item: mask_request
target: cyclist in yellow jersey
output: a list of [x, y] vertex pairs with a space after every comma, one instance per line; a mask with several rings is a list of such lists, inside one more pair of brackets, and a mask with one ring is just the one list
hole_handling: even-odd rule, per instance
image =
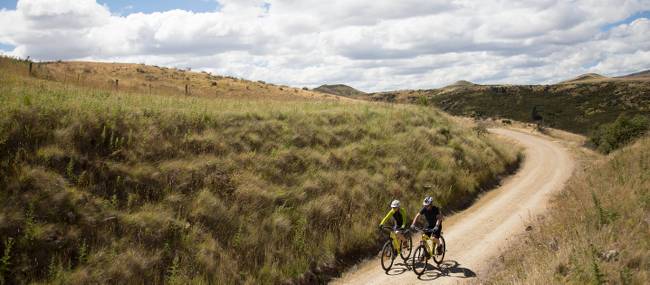
[[397, 238], [393, 238], [393, 245], [396, 250], [397, 248], [398, 254], [401, 250], [399, 241], [407, 242], [403, 232], [406, 228], [407, 222], [407, 217], [405, 212], [400, 206], [400, 200], [394, 200], [391, 204], [391, 210], [387, 214], [382, 220], [379, 226], [382, 227], [389, 219], [393, 218], [394, 224], [393, 228], [394, 234]]

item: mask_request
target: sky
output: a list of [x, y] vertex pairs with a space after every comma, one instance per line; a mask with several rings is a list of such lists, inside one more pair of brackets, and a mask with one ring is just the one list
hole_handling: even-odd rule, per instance
[[140, 63], [197, 70], [299, 87], [341, 83], [369, 92], [403, 89], [421, 89], [441, 87], [462, 79], [478, 83], [545, 84], [557, 82], [590, 72], [614, 76], [650, 69], [650, 0], [529, 0], [515, 1], [493, 0], [328, 0], [185, 0], [181, 1], [79, 0], [0, 0], [0, 53], [39, 60], [84, 60]]

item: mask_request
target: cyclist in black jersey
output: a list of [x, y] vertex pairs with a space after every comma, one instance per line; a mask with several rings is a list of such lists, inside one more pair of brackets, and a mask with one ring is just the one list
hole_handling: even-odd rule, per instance
[[431, 238], [433, 234], [433, 241], [437, 244], [436, 251], [437, 252], [441, 251], [441, 244], [439, 239], [442, 229], [442, 215], [439, 208], [432, 204], [434, 198], [427, 196], [423, 202], [423, 207], [420, 211], [414, 218], [411, 227], [414, 227], [418, 219], [422, 215], [424, 215], [427, 221], [427, 228], [432, 230], [432, 232], [425, 233]]

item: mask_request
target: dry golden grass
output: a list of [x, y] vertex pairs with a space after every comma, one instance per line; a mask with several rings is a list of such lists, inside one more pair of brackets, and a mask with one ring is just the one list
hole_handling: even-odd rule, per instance
[[214, 75], [203, 72], [195, 72], [179, 69], [136, 64], [88, 62], [73, 61], [71, 62], [57, 62], [33, 63], [33, 73], [35, 77], [61, 82], [65, 84], [111, 90], [116, 90], [145, 94], [195, 96], [213, 98], [233, 98], [289, 100], [304, 99], [311, 100], [316, 99], [339, 100], [347, 99], [293, 87], [270, 84], [260, 81], [256, 82], [238, 78]]
[[569, 183], [566, 189], [557, 196], [550, 213], [533, 224], [533, 229], [524, 235], [520, 244], [506, 252], [494, 270], [494, 275], [488, 282], [495, 284], [648, 284], [650, 280], [650, 137], [646, 137], [629, 146], [617, 151], [602, 159], [597, 159], [581, 170]]

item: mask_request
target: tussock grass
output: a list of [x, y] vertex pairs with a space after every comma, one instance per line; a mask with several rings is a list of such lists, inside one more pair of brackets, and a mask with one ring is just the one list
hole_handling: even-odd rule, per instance
[[[399, 198], [412, 214], [425, 194], [433, 194], [444, 207], [476, 195], [484, 184], [493, 180], [519, 158], [515, 150], [458, 125], [436, 110], [422, 107], [328, 101], [240, 100], [129, 93], [77, 87], [14, 74], [12, 65], [0, 68], [0, 217], [0, 254], [0, 278], [8, 284], [30, 282], [87, 284], [92, 283], [227, 283], [277, 283], [297, 278], [311, 269], [375, 247], [379, 238], [375, 227], [392, 199]], [[434, 186], [430, 193], [425, 193], [424, 185]]]
[[602, 161], [598, 161], [588, 167], [569, 182], [568, 186], [556, 199], [550, 215], [536, 224], [533, 230], [523, 237], [523, 243], [506, 253], [500, 266], [490, 281], [494, 284], [649, 284], [650, 278], [650, 137], [645, 137], [634, 144], [612, 153]]

